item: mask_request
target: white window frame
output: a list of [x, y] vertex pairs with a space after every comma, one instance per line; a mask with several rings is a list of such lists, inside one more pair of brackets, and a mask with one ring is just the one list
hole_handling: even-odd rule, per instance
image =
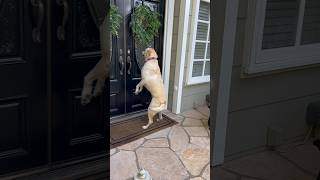
[[[199, 61], [204, 62], [202, 74], [204, 74], [206, 63], [209, 60], [206, 60], [208, 48], [207, 42], [208, 44], [209, 42], [211, 47], [210, 37], [209, 39], [210, 29], [210, 13], [209, 16], [209, 20], [208, 22], [204, 21], [198, 19], [200, 4], [201, 1], [205, 2], [210, 3], [210, 0], [193, 0], [192, 10], [192, 14], [191, 31], [190, 30], [191, 36], [191, 40], [189, 46], [189, 55], [187, 67], [187, 78], [186, 85], [191, 85], [210, 82], [210, 75], [204, 76], [192, 77], [193, 66], [193, 62]], [[207, 39], [206, 41], [196, 40], [196, 35], [198, 22], [207, 23], [209, 24], [207, 35]], [[205, 55], [204, 59], [200, 60], [194, 60], [194, 54], [196, 42], [202, 42], [206, 43]]]
[[268, 71], [279, 70], [290, 68], [298, 67], [308, 65], [316, 64], [320, 63], [320, 43], [303, 45], [300, 45], [302, 30], [305, 7], [306, 0], [302, 0], [299, 9], [299, 16], [297, 26], [296, 41], [294, 46], [288, 47], [279, 48], [271, 49], [262, 49], [262, 45], [264, 25], [266, 9], [267, 0], [248, 0], [248, 14], [247, 16], [248, 20], [246, 26], [244, 57], [245, 61], [243, 69], [245, 74], [251, 74], [264, 72]]

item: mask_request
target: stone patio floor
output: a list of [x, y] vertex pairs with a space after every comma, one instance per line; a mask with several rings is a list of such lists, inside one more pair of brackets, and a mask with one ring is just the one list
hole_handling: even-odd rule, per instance
[[312, 145], [312, 142], [307, 142], [300, 146], [301, 142], [291, 144], [282, 146], [278, 148], [274, 151], [265, 151], [249, 155], [226, 162], [221, 166], [213, 168], [212, 172], [214, 180], [316, 180], [320, 169], [320, 151], [316, 147]]
[[210, 157], [210, 144], [208, 124], [209, 109], [204, 106], [191, 110], [187, 111], [177, 115], [168, 111], [165, 112], [168, 116], [176, 120], [178, 124], [132, 142], [110, 150], [110, 180], [122, 180], [133, 179], [133, 176], [137, 173], [138, 169], [143, 168], [149, 172], [154, 180], [183, 180], [187, 179], [198, 180], [210, 180], [210, 167], [209, 163]]
[[166, 114], [176, 120], [179, 124], [150, 135], [114, 149], [110, 149], [110, 178], [113, 180], [124, 180], [131, 179], [135, 175], [139, 168], [144, 168], [149, 171], [154, 180], [210, 180], [210, 168], [212, 179], [217, 180], [315, 180], [320, 170], [320, 153], [318, 149], [309, 142], [302, 144], [299, 142], [281, 146], [274, 151], [264, 151], [226, 161], [223, 165], [212, 168], [209, 167], [210, 153], [210, 141], [209, 136], [210, 132], [208, 129], [207, 122], [209, 111], [207, 107], [199, 107], [199, 108], [187, 111], [177, 115], [167, 111]]

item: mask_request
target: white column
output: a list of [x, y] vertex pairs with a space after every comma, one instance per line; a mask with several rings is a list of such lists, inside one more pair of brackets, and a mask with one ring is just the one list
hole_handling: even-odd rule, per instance
[[231, 83], [232, 69], [234, 53], [237, 20], [238, 8], [238, 4], [239, 0], [216, 0], [211, 2], [211, 14], [213, 14], [213, 18], [211, 18], [211, 23], [213, 28], [212, 32], [211, 41], [213, 44], [211, 47], [211, 59], [212, 57], [211, 66], [212, 68], [210, 77], [211, 75], [213, 82], [211, 85], [211, 105], [212, 103], [210, 116], [211, 120], [210, 129], [212, 129], [211, 138], [211, 145], [212, 151], [211, 158], [211, 165], [218, 165], [224, 162], [228, 116], [229, 110], [229, 99]]
[[174, 87], [173, 100], [173, 104], [172, 109], [174, 113], [180, 113], [181, 107], [181, 101], [183, 85], [184, 69], [185, 65], [186, 53], [187, 46], [188, 30], [189, 19], [190, 7], [190, 0], [181, 0], [180, 4], [179, 25], [178, 33], [177, 52], [176, 59], [175, 72]]

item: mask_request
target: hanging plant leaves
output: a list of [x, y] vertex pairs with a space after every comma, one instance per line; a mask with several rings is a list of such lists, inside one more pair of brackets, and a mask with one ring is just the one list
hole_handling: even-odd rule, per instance
[[122, 15], [121, 17], [118, 7], [114, 5], [111, 5], [110, 8], [110, 26], [112, 35], [114, 35], [118, 37], [118, 31], [120, 27], [120, 23], [122, 19]]
[[134, 38], [137, 42], [139, 44], [146, 46], [151, 43], [151, 42], [155, 39], [153, 38], [158, 36], [158, 31], [161, 25], [160, 21], [159, 19], [160, 15], [157, 11], [152, 11], [148, 6], [141, 4], [137, 6], [136, 6], [133, 11], [131, 25]]
[[150, 43], [146, 45], [142, 45], [136, 42], [135, 45], [135, 54], [136, 58], [135, 58], [139, 68], [141, 70], [144, 64], [144, 55], [141, 53], [148, 47], [153, 47], [151, 46], [155, 43], [153, 41], [151, 42]]

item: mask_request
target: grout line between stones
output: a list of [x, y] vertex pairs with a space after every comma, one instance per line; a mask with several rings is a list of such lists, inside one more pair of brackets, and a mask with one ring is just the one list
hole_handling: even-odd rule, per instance
[[[200, 173], [200, 177], [206, 180], [207, 180], [207, 179], [203, 177], [203, 174], [207, 167], [210, 166], [210, 160], [204, 167], [201, 171]], [[210, 170], [210, 167], [209, 168]], [[210, 177], [210, 174], [209, 175]]]
[[314, 174], [314, 173], [307, 170], [303, 168], [299, 165], [285, 156], [280, 153], [276, 151], [274, 153], [291, 164], [297, 168], [301, 171], [307, 174], [312, 176], [317, 177], [317, 174]]
[[226, 171], [227, 172], [228, 172], [237, 176], [238, 176], [238, 179], [241, 179], [242, 177], [253, 178], [251, 179], [262, 180], [266, 180], [266, 179], [255, 177], [243, 174], [241, 174], [225, 167], [221, 166], [220, 168]]
[[190, 172], [188, 170], [183, 162], [180, 158], [180, 157], [177, 152], [176, 152], [170, 148], [169, 148], [177, 158], [180, 162], [188, 174], [189, 175], [189, 179], [193, 177], [192, 176]]
[[138, 156], [136, 152], [136, 151], [137, 150], [133, 151], [136, 157], [136, 164], [138, 171], [141, 167], [139, 161]]
[[[208, 116], [204, 114], [197, 109], [195, 107], [194, 111], [195, 110], [205, 117], [206, 117]], [[210, 109], [209, 110], [210, 112]]]

